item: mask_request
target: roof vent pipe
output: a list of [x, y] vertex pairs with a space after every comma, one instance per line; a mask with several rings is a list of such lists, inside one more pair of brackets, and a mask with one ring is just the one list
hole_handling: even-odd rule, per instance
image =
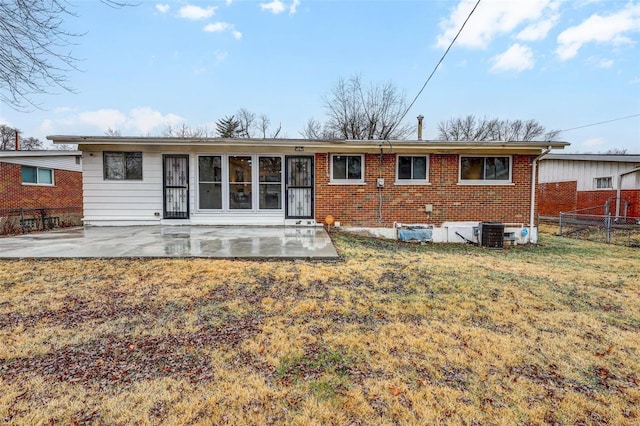
[[18, 151], [19, 149], [19, 132], [16, 128], [15, 133], [15, 150]]
[[417, 138], [420, 142], [422, 139], [422, 129], [424, 116], [422, 115], [420, 115], [417, 117], [418, 121], [418, 134]]

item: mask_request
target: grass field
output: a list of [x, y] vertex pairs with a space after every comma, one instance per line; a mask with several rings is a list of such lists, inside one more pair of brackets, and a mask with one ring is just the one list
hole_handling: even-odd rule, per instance
[[640, 250], [542, 235], [541, 245], [495, 251], [460, 245], [409, 245], [341, 234], [333, 235], [342, 260], [335, 262], [202, 260], [108, 260], [0, 261], [0, 424], [161, 424], [428, 425], [640, 425]]

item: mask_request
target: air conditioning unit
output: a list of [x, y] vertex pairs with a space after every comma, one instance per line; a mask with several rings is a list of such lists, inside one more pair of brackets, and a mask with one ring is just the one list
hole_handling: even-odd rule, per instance
[[480, 222], [479, 225], [478, 230], [480, 246], [487, 248], [502, 249], [504, 244], [504, 224], [499, 222]]

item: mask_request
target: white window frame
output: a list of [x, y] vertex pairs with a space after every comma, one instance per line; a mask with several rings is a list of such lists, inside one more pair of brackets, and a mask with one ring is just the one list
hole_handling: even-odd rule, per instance
[[[337, 153], [335, 154], [331, 154], [330, 165], [330, 183], [333, 184], [351, 185], [358, 184], [365, 184], [365, 154], [345, 154]], [[359, 156], [361, 160], [361, 179], [334, 179], [334, 157], [338, 156], [354, 157]], [[347, 171], [348, 169], [348, 163], [347, 165]]]
[[[196, 200], [196, 211], [201, 213], [232, 214], [244, 215], [260, 213], [265, 214], [283, 214], [285, 207], [285, 187], [284, 178], [285, 156], [281, 154], [273, 153], [218, 153], [199, 153], [196, 157], [195, 186], [197, 191]], [[200, 208], [199, 156], [207, 157], [212, 156], [217, 156], [221, 157], [222, 165], [222, 177], [221, 181], [222, 189], [222, 209], [204, 209]], [[252, 193], [251, 201], [252, 205], [252, 209], [231, 209], [229, 199], [229, 158], [238, 156], [245, 157], [251, 157], [252, 165], [251, 177]], [[259, 157], [277, 157], [281, 159], [281, 178], [280, 182], [281, 188], [281, 209], [261, 209], [259, 206]]]
[[[395, 174], [396, 178], [395, 185], [422, 185], [429, 184], [430, 160], [430, 156], [427, 154], [396, 154], [396, 172]], [[425, 179], [399, 179], [399, 157], [409, 157], [413, 159], [415, 157], [424, 157], [426, 161]], [[413, 170], [413, 162], [412, 164], [412, 172]]]
[[[41, 167], [25, 165], [21, 165], [21, 181], [22, 185], [35, 186], [55, 186], [55, 176], [54, 169], [50, 168]], [[36, 182], [26, 182], [22, 181], [22, 168], [28, 167], [36, 170]], [[40, 170], [45, 170], [50, 171], [51, 175], [51, 183], [39, 183], [39, 174]]]
[[[476, 155], [470, 154], [467, 155], [459, 155], [458, 170], [458, 184], [463, 185], [477, 185], [484, 186], [507, 185], [513, 185], [513, 155], [484, 155], [480, 154]], [[485, 160], [488, 158], [508, 158], [509, 162], [509, 178], [504, 180], [488, 180], [483, 178], [481, 179], [462, 179], [462, 162], [463, 158], [470, 158], [484, 158]]]
[[[198, 154], [196, 157], [195, 184], [195, 187], [197, 191], [196, 202], [196, 211], [205, 212], [220, 212], [225, 211], [225, 198], [226, 194], [225, 187], [225, 173], [227, 173], [227, 167], [225, 155], [218, 153], [213, 153], [209, 154], [207, 153], [205, 154]], [[200, 172], [199, 167], [200, 163], [199, 158], [202, 157], [221, 157], [221, 179], [220, 183], [221, 187], [221, 209], [204, 209], [200, 207]], [[204, 183], [210, 183], [209, 181]]]
[[[595, 177], [593, 181], [593, 186], [595, 190], [609, 190], [614, 189], [613, 186], [613, 177], [611, 176], [603, 176], [599, 177]], [[610, 186], [604, 187], [602, 187], [598, 186], [598, 182], [602, 180], [606, 180], [608, 179]]]

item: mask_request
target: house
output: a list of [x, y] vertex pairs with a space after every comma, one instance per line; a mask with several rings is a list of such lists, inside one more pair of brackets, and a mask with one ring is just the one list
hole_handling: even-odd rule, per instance
[[84, 192], [84, 224], [99, 226], [173, 224], [206, 225], [259, 225], [314, 226], [326, 223], [395, 238], [398, 227], [414, 225], [428, 229], [433, 241], [452, 241], [477, 240], [475, 230], [480, 222], [502, 222], [505, 227], [504, 231], [516, 242], [536, 241], [537, 229], [533, 226], [537, 157], [547, 150], [567, 146], [565, 142], [476, 142], [412, 141], [334, 141], [275, 139], [266, 140], [258, 139], [48, 136], [55, 143], [78, 144], [83, 156]]
[[0, 233], [9, 233], [27, 228], [34, 229], [42, 229], [46, 226], [50, 227], [76, 224], [80, 226], [82, 199], [82, 178], [81, 151], [60, 151], [48, 150], [46, 151], [0, 151]]
[[560, 212], [568, 212], [582, 209], [585, 213], [603, 215], [607, 213], [617, 216], [640, 218], [640, 155], [578, 154], [549, 154], [541, 159], [539, 173], [539, 214], [545, 216], [559, 216]]

